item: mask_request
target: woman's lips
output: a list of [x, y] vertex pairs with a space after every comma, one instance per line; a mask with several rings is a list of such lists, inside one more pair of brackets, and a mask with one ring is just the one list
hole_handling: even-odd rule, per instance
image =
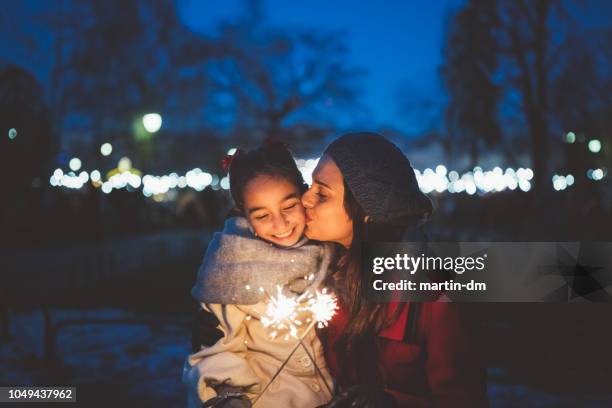
[[310, 223], [312, 220], [312, 219], [307, 213], [305, 216], [305, 221], [306, 223]]

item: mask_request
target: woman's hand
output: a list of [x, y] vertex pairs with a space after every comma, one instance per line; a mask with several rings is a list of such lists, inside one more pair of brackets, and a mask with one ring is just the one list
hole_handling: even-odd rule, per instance
[[337, 395], [328, 403], [318, 408], [397, 408], [398, 406], [394, 397], [382, 389], [363, 386], [355, 385], [342, 392]]

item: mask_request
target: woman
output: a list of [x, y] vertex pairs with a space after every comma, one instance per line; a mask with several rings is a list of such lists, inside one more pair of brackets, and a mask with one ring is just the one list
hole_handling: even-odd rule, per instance
[[477, 407], [488, 406], [484, 376], [458, 314], [457, 305], [443, 302], [425, 303], [375, 303], [365, 295], [373, 274], [361, 267], [360, 251], [362, 242], [413, 240], [420, 224], [432, 213], [431, 201], [419, 190], [414, 172], [408, 160], [396, 146], [381, 136], [373, 133], [354, 133], [340, 137], [327, 147], [313, 174], [313, 185], [301, 198], [306, 211], [306, 234], [310, 239], [335, 242], [344, 249], [338, 261], [332, 283], [340, 298], [340, 311], [332, 321], [324, 339], [326, 359], [342, 391], [327, 407]]

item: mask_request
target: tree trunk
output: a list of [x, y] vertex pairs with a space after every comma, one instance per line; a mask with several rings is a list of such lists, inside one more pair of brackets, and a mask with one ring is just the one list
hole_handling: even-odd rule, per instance
[[7, 340], [10, 336], [9, 325], [9, 321], [8, 304], [3, 301], [0, 305], [0, 340]]
[[532, 115], [532, 119], [529, 127], [529, 131], [531, 142], [531, 153], [534, 176], [533, 183], [539, 197], [545, 195], [550, 183], [548, 181], [549, 178], [547, 165], [548, 147], [548, 138], [546, 121], [544, 117], [545, 113], [541, 107], [536, 106]]

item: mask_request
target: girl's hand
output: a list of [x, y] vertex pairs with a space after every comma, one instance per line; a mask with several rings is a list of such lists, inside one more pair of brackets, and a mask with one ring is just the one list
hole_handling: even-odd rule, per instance
[[251, 408], [252, 405], [250, 400], [245, 395], [239, 387], [223, 386], [219, 386], [217, 389], [218, 395], [215, 397], [208, 400], [203, 404], [203, 408]]

